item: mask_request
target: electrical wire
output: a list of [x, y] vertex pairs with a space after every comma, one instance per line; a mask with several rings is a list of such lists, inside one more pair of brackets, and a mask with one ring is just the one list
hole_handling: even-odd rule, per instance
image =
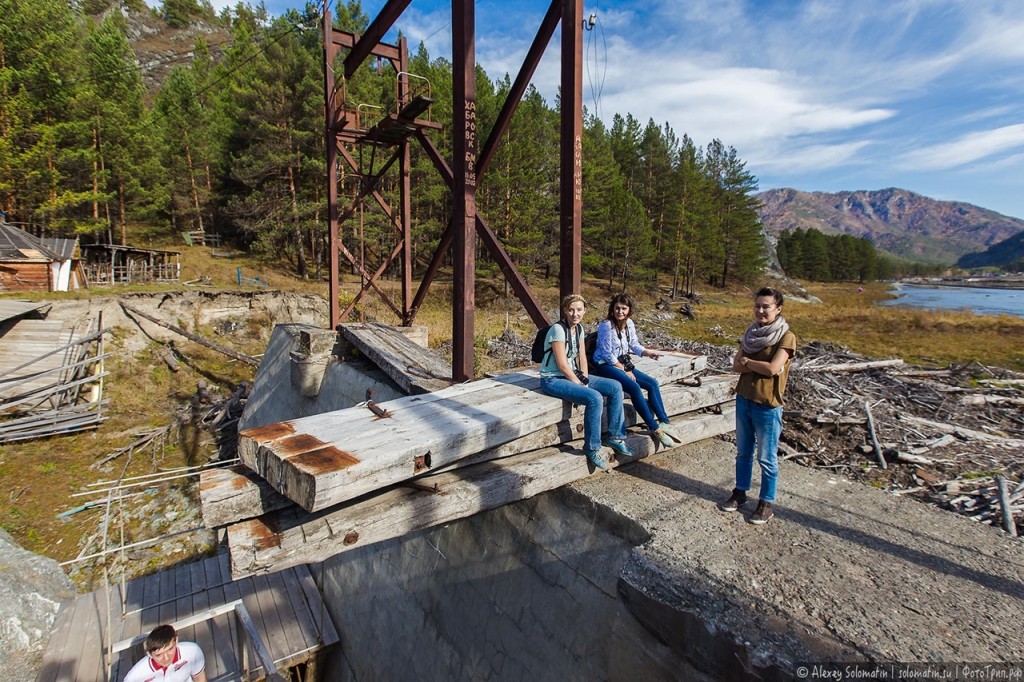
[[[594, 114], [598, 119], [602, 118], [601, 111], [601, 102], [605, 80], [607, 75], [607, 42], [602, 23], [599, 19], [595, 24], [599, 29], [602, 43], [599, 56], [599, 50], [595, 37], [587, 38], [584, 63], [586, 68], [588, 82], [594, 107]], [[600, 9], [599, 1], [591, 15], [596, 16]], [[593, 26], [585, 33], [593, 35]], [[589, 65], [592, 56], [593, 66]], [[604, 63], [599, 65], [599, 60]], [[601, 71], [598, 76], [599, 66]]]

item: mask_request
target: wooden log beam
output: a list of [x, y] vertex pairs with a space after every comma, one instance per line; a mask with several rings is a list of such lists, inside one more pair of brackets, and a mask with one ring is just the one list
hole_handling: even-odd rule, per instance
[[902, 365], [905, 362], [899, 358], [886, 360], [853, 363], [845, 363], [813, 368], [805, 368], [818, 372], [856, 372], [879, 368], [889, 367]]
[[1002, 523], [1005, 530], [1013, 537], [1017, 537], [1017, 531], [1010, 504], [1006, 481], [1002, 475], [997, 474], [994, 478], [997, 485], [998, 497], [1001, 513]]
[[204, 524], [209, 528], [219, 527], [238, 520], [285, 508], [293, 504], [290, 500], [279, 493], [264, 480], [242, 464], [226, 468], [216, 468], [203, 471], [200, 475], [200, 497]]
[[[536, 370], [463, 383], [426, 395], [405, 397], [379, 404], [389, 415], [383, 418], [365, 407], [355, 407], [245, 430], [239, 434], [238, 454], [243, 463], [307, 511], [318, 511], [424, 473], [489, 448], [498, 446], [569, 418], [572, 406], [540, 392]], [[663, 382], [703, 369], [707, 358], [673, 353], [662, 355], [660, 360], [640, 359], [636, 366]]]
[[1017, 439], [970, 429], [954, 424], [925, 419], [904, 414], [897, 415], [900, 421], [931, 428], [942, 433], [953, 434], [965, 439], [972, 439], [1007, 447], [1019, 448], [1024, 447], [1024, 439]]
[[881, 447], [878, 441], [872, 413], [869, 401], [865, 401], [864, 407], [866, 412], [867, 420], [867, 427], [874, 454], [881, 469], [887, 469], [887, 464]]
[[[418, 480], [426, 489], [399, 486], [365, 499], [354, 501], [327, 512], [308, 514], [295, 507], [229, 526], [227, 530], [232, 576], [236, 579], [247, 575], [273, 572], [297, 564], [321, 561], [341, 552], [398, 537], [420, 530], [467, 517], [479, 512], [528, 498], [590, 475], [590, 469], [585, 458], [578, 452], [560, 447], [551, 447], [462, 468], [455, 472], [439, 473]], [[735, 424], [735, 409], [731, 404], [719, 414], [693, 414], [674, 421], [685, 444], [731, 431]], [[647, 457], [655, 451], [654, 442], [645, 434], [633, 434], [627, 440], [635, 455], [630, 461]]]
[[429, 393], [451, 386], [451, 367], [430, 350], [420, 347], [392, 327], [376, 324], [339, 324], [338, 330], [342, 337], [379, 368], [387, 374], [408, 394]]
[[119, 304], [126, 311], [185, 337], [191, 340], [232, 358], [256, 367], [259, 367], [259, 360], [253, 357], [234, 350], [212, 341], [204, 337], [152, 316], [125, 302], [120, 299]]
[[[200, 495], [204, 522], [209, 527], [219, 527], [288, 507], [292, 501], [278, 493], [270, 484], [242, 464], [234, 467], [210, 469], [200, 474]], [[437, 469], [437, 473], [576, 440], [582, 439], [583, 412], [578, 408], [573, 410], [569, 418], [543, 428], [512, 441], [480, 452]], [[701, 387], [687, 387], [671, 383], [661, 388], [666, 411], [671, 415], [681, 415], [732, 401], [736, 375], [722, 375], [703, 379]], [[638, 425], [640, 421], [629, 400], [624, 405], [627, 426]]]

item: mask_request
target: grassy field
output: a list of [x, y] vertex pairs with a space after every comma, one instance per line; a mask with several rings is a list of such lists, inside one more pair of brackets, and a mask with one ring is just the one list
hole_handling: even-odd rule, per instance
[[[80, 538], [97, 532], [101, 511], [90, 510], [60, 521], [55, 515], [84, 501], [70, 496], [91, 482], [190, 464], [205, 458], [191, 438], [181, 438], [165, 447], [136, 456], [126, 469], [123, 458], [103, 472], [89, 466], [105, 455], [130, 443], [140, 430], [169, 424], [176, 409], [187, 403], [199, 380], [206, 380], [227, 394], [238, 381], [253, 379], [252, 370], [192, 343], [179, 344], [196, 363], [173, 376], [151, 347], [139, 353], [118, 353], [108, 363], [107, 394], [111, 399], [111, 418], [98, 431], [0, 446], [0, 525], [26, 548], [64, 561], [78, 555]], [[860, 294], [855, 284], [808, 285], [807, 291], [821, 302], [787, 299], [784, 313], [803, 344], [815, 340], [833, 342], [873, 358], [902, 357], [906, 362], [930, 365], [978, 363], [1024, 371], [1024, 319], [1011, 316], [978, 316], [961, 312], [933, 312], [876, 305], [888, 296], [886, 284], [871, 284]], [[676, 319], [665, 323], [666, 330], [681, 337], [731, 346], [751, 321], [751, 288], [701, 291], [702, 302], [695, 309], [697, 320]], [[252, 258], [230, 259], [212, 257], [208, 248], [184, 247], [182, 281], [208, 277], [214, 288], [237, 289], [236, 268], [241, 267], [246, 277], [258, 276], [270, 282], [271, 288], [326, 296], [326, 282], [295, 279], [285, 268]], [[499, 282], [479, 281], [475, 317], [477, 374], [494, 369], [486, 355], [487, 342], [509, 326], [529, 343], [535, 329], [520, 305]], [[451, 337], [450, 281], [435, 282], [416, 322], [428, 326], [432, 346], [439, 346]], [[395, 324], [396, 320], [388, 307], [373, 293], [361, 303], [353, 317]], [[592, 305], [586, 320], [591, 323], [603, 316], [609, 292], [594, 282], [583, 288]], [[535, 293], [549, 313], [557, 308], [557, 282], [535, 285]], [[650, 294], [638, 295], [639, 314], [652, 312], [656, 297]], [[84, 291], [56, 296], [72, 298], [125, 292], [121, 289]], [[359, 280], [347, 275], [342, 299], [351, 300]], [[245, 352], [261, 353], [256, 340]], [[120, 331], [115, 331], [112, 346], [116, 353]], [[381, 286], [397, 294], [394, 281]], [[259, 327], [271, 328], [265, 319]]]
[[[940, 365], [977, 363], [1024, 371], [1024, 318], [1008, 315], [979, 315], [958, 311], [932, 311], [899, 307], [879, 306], [880, 302], [892, 297], [887, 284], [877, 283], [867, 285], [861, 294], [856, 284], [808, 284], [807, 291], [822, 301], [813, 303], [788, 298], [784, 307], [785, 316], [803, 343], [815, 340], [835, 343], [874, 358], [899, 357], [910, 363], [933, 366]], [[737, 338], [751, 321], [751, 291], [726, 294], [710, 293], [697, 310], [698, 320], [682, 325], [680, 336], [714, 342], [706, 330], [719, 324], [730, 338]]]

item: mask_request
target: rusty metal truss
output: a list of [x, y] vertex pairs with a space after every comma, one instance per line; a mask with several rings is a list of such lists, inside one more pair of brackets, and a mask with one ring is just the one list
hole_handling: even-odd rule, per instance
[[[582, 133], [582, 0], [552, 0], [490, 134], [478, 152], [475, 80], [475, 0], [452, 0], [453, 70], [452, 161], [447, 163], [426, 132], [441, 129], [440, 125], [421, 117], [432, 103], [428, 84], [409, 72], [406, 39], [400, 38], [396, 46], [380, 42], [412, 0], [389, 0], [362, 36], [333, 29], [330, 11], [323, 12], [325, 121], [328, 175], [328, 216], [330, 232], [330, 313], [332, 329], [342, 322], [363, 297], [373, 289], [405, 326], [411, 325], [449, 249], [453, 259], [453, 380], [462, 381], [473, 377], [475, 239], [480, 238], [537, 327], [551, 322], [496, 235], [476, 209], [476, 190], [559, 23], [561, 30], [560, 225], [560, 294], [579, 292], [581, 279]], [[419, 144], [453, 194], [452, 218], [414, 294], [412, 281], [410, 147], [413, 142]], [[338, 226], [355, 216], [369, 197], [377, 203], [394, 227], [395, 241], [389, 253], [372, 273], [343, 243]], [[344, 85], [370, 56], [395, 69], [397, 86], [395, 111], [386, 111], [347, 102]], [[339, 302], [341, 256], [360, 272], [365, 283], [344, 312]], [[339, 211], [339, 156], [361, 180], [351, 202]], [[378, 285], [379, 276], [398, 259], [402, 271], [401, 302], [396, 302]], [[396, 211], [377, 190], [382, 177], [398, 164], [400, 204]], [[339, 64], [340, 51], [348, 52]]]

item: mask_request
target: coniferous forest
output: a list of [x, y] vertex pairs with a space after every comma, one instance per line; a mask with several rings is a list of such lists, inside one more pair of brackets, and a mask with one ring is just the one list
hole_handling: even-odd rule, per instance
[[[45, 236], [79, 236], [83, 243], [132, 243], [139, 235], [171, 245], [182, 231], [204, 229], [248, 250], [283, 259], [299, 277], [321, 277], [327, 262], [326, 177], [319, 7], [275, 17], [243, 3], [218, 15], [202, 0], [167, 0], [155, 11], [138, 0], [0, 0], [0, 204], [10, 221]], [[584, 273], [619, 288], [671, 281], [674, 292], [753, 281], [769, 261], [758, 216], [757, 181], [734, 149], [718, 139], [703, 144], [673, 130], [671, 123], [641, 122], [628, 113], [614, 115], [609, 126], [585, 111], [583, 210]], [[558, 106], [530, 87], [477, 193], [478, 208], [527, 278], [554, 276], [558, 265]], [[172, 59], [175, 66], [157, 87], [147, 88], [127, 36], [128, 15], [152, 11], [171, 27], [202, 21], [221, 29], [230, 39], [213, 46], [201, 38]], [[425, 155], [413, 144], [413, 245], [416, 267], [424, 269], [450, 218], [449, 192]], [[370, 111], [394, 109], [395, 73], [371, 60], [345, 86], [346, 105]], [[426, 116], [445, 125], [451, 120], [451, 64], [420, 47], [411, 47], [411, 72], [429, 82], [433, 104]], [[368, 260], [382, 261], [392, 241], [388, 219], [368, 206], [359, 219], [343, 224], [349, 244], [362, 233]], [[512, 83], [509, 74], [490, 75], [477, 67], [478, 140], [484, 141]], [[831, 266], [826, 278], [874, 276], [873, 250], [859, 245], [844, 250], [843, 271]], [[361, 33], [371, 21], [357, 0], [337, 3], [336, 28]], [[340, 204], [348, 204], [360, 179], [342, 168]], [[398, 173], [392, 168], [378, 189], [397, 206]], [[431, 132], [438, 149], [451, 156], [450, 131]], [[477, 263], [483, 275], [499, 272], [481, 249]], [[818, 271], [801, 264], [801, 275], [818, 279]]]

